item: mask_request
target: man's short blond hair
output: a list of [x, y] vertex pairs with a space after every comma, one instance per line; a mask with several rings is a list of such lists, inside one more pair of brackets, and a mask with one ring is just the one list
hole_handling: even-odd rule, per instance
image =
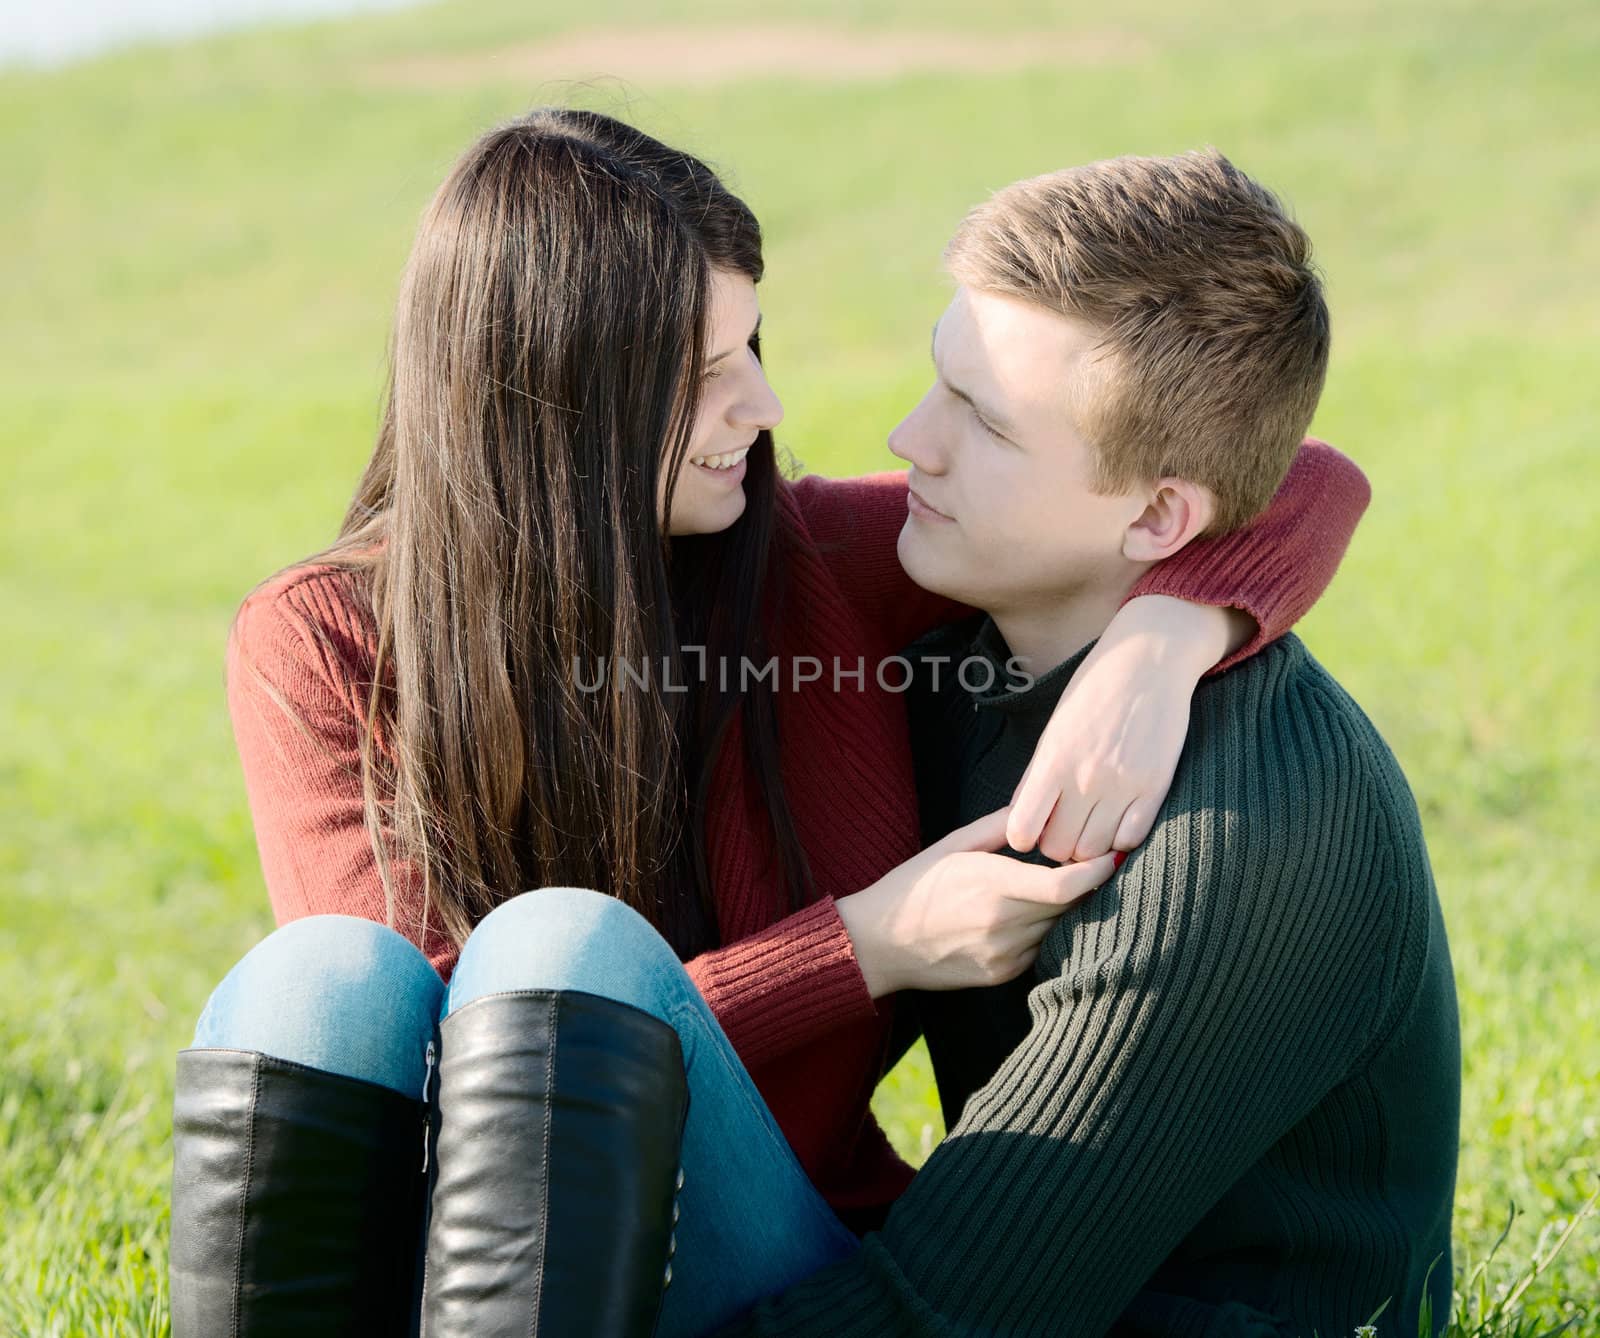
[[1121, 157], [1027, 179], [1004, 188], [969, 214], [944, 254], [952, 276], [970, 288], [1010, 295], [1089, 324], [1103, 336], [1090, 373], [1075, 387], [1068, 403], [1078, 429], [1098, 453], [1097, 490], [1118, 492], [1167, 475], [1203, 484], [1217, 496], [1218, 508], [1208, 534], [1240, 527], [1268, 505], [1309, 427], [1325, 378], [1330, 342], [1329, 317], [1307, 236], [1276, 198], [1212, 148], [1171, 157]]

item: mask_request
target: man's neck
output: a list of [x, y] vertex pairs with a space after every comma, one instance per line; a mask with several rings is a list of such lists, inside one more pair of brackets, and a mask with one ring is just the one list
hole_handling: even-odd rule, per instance
[[1117, 579], [1094, 586], [1086, 586], [1045, 599], [987, 610], [1013, 656], [1021, 659], [1027, 672], [1036, 677], [1049, 672], [1101, 635], [1144, 572], [1146, 564], [1127, 571]]

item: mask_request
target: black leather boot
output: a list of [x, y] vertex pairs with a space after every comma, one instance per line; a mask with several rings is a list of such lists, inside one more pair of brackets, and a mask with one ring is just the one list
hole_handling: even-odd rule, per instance
[[249, 1051], [197, 1048], [179, 1051], [174, 1104], [170, 1282], [173, 1338], [330, 1338], [334, 1335], [415, 1335], [428, 1177], [424, 1173], [427, 1103], [382, 1086]]
[[654, 1332], [670, 1270], [681, 1142], [689, 1099], [679, 1039], [673, 1027], [631, 1006], [582, 992], [529, 990], [484, 995], [447, 1016], [441, 1025], [436, 1183], [433, 1187], [422, 1308], [422, 1333], [429, 1338], [643, 1338]]

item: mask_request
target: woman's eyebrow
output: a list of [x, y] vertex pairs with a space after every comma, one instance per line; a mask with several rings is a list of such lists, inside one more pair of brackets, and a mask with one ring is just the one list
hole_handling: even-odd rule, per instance
[[[716, 355], [705, 364], [707, 368], [714, 366], [740, 350], [736, 348], [726, 350]], [[763, 318], [759, 314], [751, 333], [740, 347], [744, 347], [759, 334]]]

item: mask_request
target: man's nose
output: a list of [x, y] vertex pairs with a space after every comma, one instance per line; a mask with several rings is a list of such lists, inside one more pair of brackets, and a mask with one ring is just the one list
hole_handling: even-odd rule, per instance
[[935, 434], [928, 419], [929, 395], [925, 397], [890, 433], [886, 442], [891, 453], [915, 466], [920, 472], [932, 475], [944, 472], [946, 465]]

